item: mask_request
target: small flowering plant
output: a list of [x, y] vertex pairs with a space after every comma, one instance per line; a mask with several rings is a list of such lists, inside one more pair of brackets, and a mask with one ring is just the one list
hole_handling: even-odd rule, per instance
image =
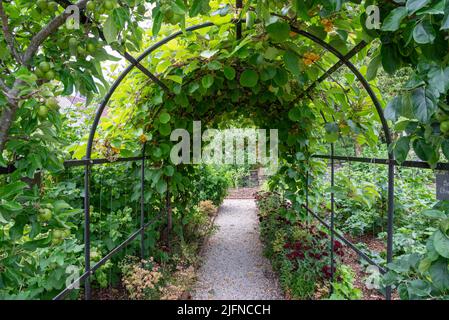
[[[331, 256], [331, 240], [327, 232], [321, 229], [319, 225], [301, 220], [299, 216], [288, 202], [282, 200], [278, 193], [258, 192], [256, 196], [258, 206], [262, 239], [265, 243], [265, 254], [271, 259], [273, 266], [280, 274], [281, 284], [290, 297], [302, 299], [315, 297], [315, 293], [321, 289], [327, 291], [330, 285], [329, 281], [334, 273], [334, 282], [339, 282], [339, 277], [335, 270], [344, 254], [344, 245], [338, 240], [333, 241], [333, 252]], [[333, 258], [334, 271], [331, 268], [331, 258]], [[295, 219], [290, 218], [295, 215]]]
[[122, 276], [122, 282], [126, 289], [131, 299], [136, 300], [158, 299], [160, 292], [160, 288], [162, 276], [162, 272], [160, 266], [156, 263], [152, 257], [147, 260], [138, 261], [136, 258], [130, 257], [121, 264]]

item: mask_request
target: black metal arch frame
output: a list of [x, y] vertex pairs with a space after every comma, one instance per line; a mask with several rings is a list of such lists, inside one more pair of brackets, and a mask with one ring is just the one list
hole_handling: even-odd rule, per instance
[[[141, 227], [124, 242], [112, 251], [91, 268], [90, 257], [90, 170], [95, 161], [91, 159], [94, 139], [102, 114], [113, 94], [128, 74], [136, 67], [140, 70], [165, 91], [169, 93], [167, 87], [153, 74], [140, 64], [143, 59], [159, 48], [183, 34], [182, 30], [178, 31], [151, 46], [135, 59], [125, 52], [124, 57], [131, 63], [120, 75], [113, 84], [98, 108], [91, 128], [87, 146], [86, 155], [83, 161], [85, 165], [84, 190], [84, 230], [85, 252], [85, 273], [73, 284], [78, 284], [85, 280], [85, 299], [91, 299], [90, 277], [95, 271], [115, 254], [140, 235], [142, 259], [144, 255], [144, 230], [156, 220], [144, 224], [144, 199], [145, 151], [145, 145], [142, 150], [141, 167]], [[367, 44], [365, 43], [359, 44], [345, 56], [332, 46], [309, 32], [291, 26], [292, 31], [316, 43], [337, 57], [339, 61], [305, 91], [307, 92], [314, 88], [316, 84], [323, 81], [341, 66], [346, 65], [355, 75], [370, 97], [380, 118], [387, 144], [391, 144], [391, 134], [380, 103], [368, 82], [359, 71], [349, 60], [357, 52]], [[391, 151], [388, 155], [388, 229], [387, 252], [387, 262], [391, 262], [393, 255], [393, 246], [394, 172], [395, 161]], [[334, 237], [336, 236], [343, 240], [346, 244], [371, 264], [378, 265], [342, 236], [334, 230], [334, 194], [331, 192], [331, 222], [330, 226], [311, 210], [308, 206], [308, 199], [305, 209], [313, 215], [331, 231], [331, 255], [333, 251]], [[215, 26], [211, 21], [185, 29], [189, 32]], [[331, 182], [334, 186], [334, 147], [332, 143], [331, 148]], [[235, 21], [237, 37], [241, 37], [241, 27], [242, 21]], [[55, 299], [61, 299], [74, 288], [70, 287], [60, 293]], [[391, 288], [387, 288], [386, 298], [391, 299]], [[241, 8], [241, 1], [237, 1], [237, 7]], [[385, 270], [379, 266], [381, 271]]]
[[[136, 59], [126, 52], [120, 54], [131, 63], [122, 73], [111, 87], [97, 110], [94, 122], [91, 129], [85, 157], [81, 160], [69, 160], [63, 162], [66, 168], [85, 166], [84, 184], [85, 182], [84, 204], [85, 272], [69, 286], [52, 299], [59, 300], [64, 298], [82, 282], [85, 281], [85, 299], [91, 299], [91, 294], [89, 278], [98, 269], [140, 235], [141, 247], [141, 258], [144, 259], [144, 242], [145, 230], [156, 222], [163, 216], [163, 211], [145, 223], [144, 199], [144, 191], [145, 161], [149, 159], [145, 155], [146, 144], [142, 149], [142, 156], [117, 159], [113, 162], [107, 159], [91, 159], [94, 137], [102, 114], [113, 93], [131, 70], [136, 67], [164, 90], [170, 94], [169, 90], [165, 84], [148, 70], [139, 63], [151, 53], [165, 44], [183, 34], [183, 32], [179, 31], [151, 46]], [[141, 161], [141, 205], [140, 228], [91, 267], [90, 262], [90, 196], [89, 189], [91, 166], [110, 163], [131, 162]], [[373, 165], [388, 165], [388, 196], [387, 263], [392, 262], [393, 256], [393, 229], [394, 207], [394, 182], [395, 166], [400, 167], [449, 171], [449, 163], [437, 163], [435, 167], [431, 167], [428, 163], [421, 161], [406, 161], [399, 163], [395, 160], [393, 154], [389, 151], [387, 159], [340, 156], [334, 154], [334, 144], [330, 144], [330, 155], [312, 155], [311, 158], [316, 158], [330, 160], [331, 168], [331, 185], [334, 186], [335, 161], [367, 163]], [[362, 49], [368, 45], [363, 40], [345, 55], [326, 42], [307, 32], [291, 26], [294, 32], [307, 38], [329, 51], [340, 60], [336, 63], [306, 89], [298, 95], [298, 99], [305, 98], [311, 99], [310, 92], [316, 88], [318, 84], [324, 81], [345, 64], [355, 75], [369, 95], [380, 118], [387, 146], [392, 143], [390, 131], [379, 101], [369, 84], [360, 72], [349, 60]], [[330, 224], [309, 208], [309, 172], [307, 171], [305, 176], [306, 184], [304, 209], [318, 220], [331, 234], [330, 248], [333, 253], [333, 241], [335, 237], [339, 238], [362, 258], [370, 264], [378, 267], [381, 273], [386, 273], [386, 269], [375, 262], [340, 233], [334, 229], [334, 193], [331, 191], [331, 211]], [[186, 29], [186, 31], [192, 31], [214, 26], [214, 23], [206, 22]], [[5, 167], [0, 167], [0, 175], [13, 173], [16, 169], [13, 163]], [[236, 33], [238, 40], [242, 36], [242, 21], [233, 19], [230, 23], [236, 23]], [[71, 4], [69, 0], [55, 0], [62, 5], [66, 6]], [[391, 287], [386, 287], [386, 299], [391, 299]], [[170, 200], [170, 194], [167, 192], [166, 210], [169, 210]], [[242, 8], [242, 0], [236, 0], [237, 8]], [[82, 18], [87, 21], [89, 20], [82, 12]], [[100, 37], [104, 38], [99, 28]]]
[[[113, 249], [97, 263], [91, 267], [90, 254], [90, 195], [89, 188], [91, 166], [110, 162], [105, 159], [91, 159], [94, 137], [102, 114], [114, 92], [132, 69], [137, 68], [156, 84], [162, 88], [166, 93], [170, 94], [168, 87], [159, 79], [139, 63], [154, 51], [183, 34], [181, 30], [150, 46], [137, 59], [125, 52], [120, 54], [131, 63], [120, 75], [113, 84], [103, 99], [97, 111], [91, 128], [85, 157], [81, 160], [70, 160], [63, 163], [67, 167], [85, 166], [84, 187], [85, 187], [84, 204], [85, 272], [68, 287], [58, 294], [54, 299], [62, 299], [78, 285], [83, 281], [85, 282], [85, 298], [90, 300], [91, 294], [89, 277], [100, 267], [140, 235], [141, 247], [141, 257], [144, 257], [144, 231], [163, 215], [163, 211], [148, 222], [144, 224], [144, 186], [145, 164], [145, 144], [142, 149], [142, 157], [124, 158], [119, 159], [115, 162], [132, 162], [141, 161], [141, 205], [140, 228], [130, 235], [129, 238]], [[310, 98], [309, 92], [326, 79], [343, 65], [347, 66], [355, 75], [369, 95], [380, 118], [386, 141], [388, 145], [392, 142], [390, 131], [381, 106], [378, 99], [367, 81], [360, 72], [349, 60], [358, 52], [366, 46], [366, 42], [362, 41], [357, 45], [346, 55], [341, 54], [336, 48], [310, 33], [291, 26], [292, 31], [311, 40], [336, 56], [340, 60], [329, 69], [300, 95], [299, 98], [305, 97]], [[312, 157], [331, 160], [331, 183], [334, 184], [334, 160], [384, 164], [388, 165], [388, 217], [387, 262], [391, 262], [393, 254], [393, 222], [394, 200], [394, 171], [395, 165], [422, 168], [430, 168], [426, 163], [414, 161], [401, 164], [397, 164], [392, 153], [388, 153], [388, 159], [372, 159], [348, 157], [339, 157], [334, 155], [334, 147], [332, 143], [330, 155], [316, 155]], [[336, 235], [370, 264], [378, 265], [353, 244], [334, 230], [334, 194], [331, 192], [331, 222], [330, 226], [308, 207], [308, 182], [309, 173], [307, 173], [306, 204], [304, 208], [321, 222], [331, 232], [331, 241]], [[186, 28], [186, 31], [193, 31], [216, 25], [212, 21]], [[242, 35], [242, 20], [233, 20], [230, 22], [236, 24], [236, 36], [239, 40]], [[9, 174], [15, 170], [15, 166], [9, 166], [5, 169], [0, 167], [0, 174]], [[71, 4], [71, 0], [56, 0], [59, 4], [65, 7]], [[243, 0], [236, 0], [236, 6], [240, 11], [243, 7]], [[387, 288], [386, 295], [387, 300], [391, 298], [391, 288]], [[82, 13], [83, 22], [91, 20]], [[442, 169], [449, 169], [445, 164], [438, 164]], [[98, 29], [100, 37], [104, 38], [102, 30]], [[333, 252], [333, 240], [331, 242], [331, 252]], [[385, 271], [382, 267], [378, 266], [381, 271]]]

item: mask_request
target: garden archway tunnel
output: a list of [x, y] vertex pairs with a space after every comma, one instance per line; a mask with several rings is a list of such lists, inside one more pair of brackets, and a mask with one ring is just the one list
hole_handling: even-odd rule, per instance
[[[142, 202], [141, 211], [141, 228], [128, 239], [123, 245], [118, 247], [98, 262], [95, 266], [91, 267], [90, 254], [90, 204], [89, 183], [91, 167], [93, 163], [92, 152], [95, 135], [103, 113], [116, 89], [117, 89], [126, 77], [134, 68], [138, 68], [153, 81], [154, 85], [159, 85], [169, 96], [171, 94], [161, 80], [160, 80], [144, 67], [140, 63], [153, 52], [180, 36], [184, 34], [181, 30], [154, 44], [144, 51], [139, 57], [135, 59], [129, 55], [125, 55], [130, 64], [120, 75], [113, 84], [98, 108], [95, 117], [90, 133], [87, 145], [86, 155], [84, 159], [85, 167], [84, 209], [85, 227], [85, 273], [80, 277], [79, 281], [85, 281], [86, 294], [86, 298], [90, 299], [90, 287], [89, 278], [91, 274], [123, 247], [133, 240], [140, 234], [141, 236], [141, 249], [143, 255], [143, 242], [145, 229], [149, 224], [144, 224], [144, 208]], [[292, 25], [291, 30], [297, 34], [308, 39], [322, 48], [330, 52], [340, 61], [330, 69], [320, 78], [316, 81], [323, 81], [341, 66], [344, 65], [351, 70], [368, 94], [380, 119], [385, 137], [385, 141], [388, 145], [391, 144], [391, 136], [389, 127], [383, 114], [383, 110], [375, 94], [370, 85], [360, 72], [349, 60], [355, 53], [357, 49], [364, 46], [358, 46], [346, 55], [344, 55], [331, 45], [325, 42], [309, 32], [299, 29]], [[391, 151], [388, 155], [388, 223], [387, 262], [391, 262], [393, 257], [393, 245], [394, 173], [395, 161]], [[187, 28], [185, 32], [191, 32], [216, 25], [212, 21]], [[141, 191], [143, 200], [145, 165], [145, 147], [144, 145], [142, 159], [142, 184]], [[332, 167], [332, 184], [333, 182], [334, 164], [333, 143], [331, 147], [332, 151], [330, 156]], [[330, 229], [333, 240], [334, 235], [333, 216], [333, 206]], [[237, 26], [237, 30], [241, 30], [242, 20], [233, 21]], [[72, 289], [68, 288], [55, 298], [61, 298]], [[391, 298], [391, 290], [387, 287], [387, 299]], [[334, 200], [332, 192], [331, 197], [332, 205]], [[316, 83], [309, 87], [313, 89]], [[307, 89], [301, 94], [308, 93]], [[303, 99], [309, 99], [308, 95]], [[306, 206], [306, 210], [311, 210]]]

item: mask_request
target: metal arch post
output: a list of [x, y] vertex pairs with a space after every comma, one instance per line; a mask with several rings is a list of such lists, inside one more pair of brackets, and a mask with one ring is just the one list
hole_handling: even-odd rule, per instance
[[[84, 191], [84, 223], [85, 229], [84, 231], [85, 247], [84, 253], [85, 257], [85, 266], [86, 272], [91, 272], [90, 263], [90, 196], [89, 191], [90, 169], [90, 164], [94, 137], [100, 121], [101, 116], [112, 95], [131, 70], [135, 67], [146, 57], [155, 50], [172, 40], [183, 34], [182, 31], [178, 31], [153, 45], [146, 50], [137, 58], [132, 60], [131, 64], [123, 71], [110, 88], [96, 112], [93, 124], [92, 124], [86, 150], [86, 155], [84, 159], [89, 162], [87, 163], [85, 168]], [[85, 299], [87, 300], [91, 299], [90, 277], [85, 278]], [[187, 28], [186, 31], [192, 31], [215, 25], [212, 22], [208, 22]], [[161, 85], [157, 81], [156, 84]]]
[[[337, 57], [352, 71], [369, 95], [373, 103], [380, 118], [387, 145], [390, 146], [392, 142], [391, 133], [388, 125], [383, 113], [383, 110], [379, 101], [368, 82], [356, 67], [351, 62], [347, 60], [345, 56], [332, 46], [321, 39], [306, 31], [298, 29], [297, 27], [290, 25], [292, 31], [309, 39], [326, 49]], [[389, 151], [388, 154], [389, 165], [388, 174], [388, 207], [387, 236], [387, 263], [391, 263], [393, 259], [393, 239], [394, 225], [393, 227], [394, 219], [394, 196], [395, 162], [393, 153]], [[391, 288], [389, 285], [386, 289], [386, 299], [391, 301]]]
[[140, 223], [141, 231], [140, 238], [141, 236], [140, 242], [141, 248], [141, 260], [143, 261], [145, 257], [145, 227], [144, 229], [145, 221], [145, 163], [146, 141], [143, 145], [142, 150], [141, 172], [141, 192], [140, 207], [141, 205], [140, 212]]
[[335, 183], [334, 148], [334, 143], [331, 143], [330, 148], [331, 146], [331, 214], [330, 225], [331, 229], [330, 250], [331, 250], [330, 255], [331, 262], [330, 263], [331, 270], [330, 289], [330, 294], [334, 293], [333, 292], [333, 285], [335, 274], [334, 250], [335, 230], [335, 224], [335, 198], [334, 189]]
[[236, 0], [236, 3], [237, 13], [239, 16], [239, 18], [237, 22], [236, 23], [236, 36], [237, 40], [240, 40], [242, 37], [242, 23], [240, 19], [241, 11], [241, 10], [243, 7], [243, 0]]
[[[90, 173], [91, 167], [88, 162], [85, 167], [84, 186], [84, 241], [85, 249], [84, 247], [85, 263], [85, 272], [90, 274], [91, 270], [90, 255], [90, 194], [89, 190], [90, 186]], [[91, 278], [87, 277], [84, 282], [85, 288], [84, 287], [85, 300], [91, 300], [91, 292], [90, 279]]]

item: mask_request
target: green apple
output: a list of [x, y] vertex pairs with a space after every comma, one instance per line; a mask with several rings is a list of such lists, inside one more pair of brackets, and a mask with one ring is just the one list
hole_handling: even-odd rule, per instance
[[37, 3], [37, 7], [41, 9], [43, 11], [47, 9], [48, 8], [48, 4], [47, 0], [38, 0]]
[[72, 37], [72, 38], [69, 39], [69, 46], [72, 47], [77, 47], [78, 43], [78, 40], [77, 39]]
[[95, 44], [93, 43], [89, 43], [87, 46], [87, 50], [90, 54], [94, 54], [96, 52], [97, 48]]
[[50, 221], [52, 217], [52, 213], [51, 210], [47, 209], [40, 209], [39, 211], [38, 220], [41, 222], [46, 222]]
[[58, 110], [59, 108], [59, 104], [56, 98], [52, 97], [46, 100], [46, 105], [49, 109], [54, 110]]
[[47, 117], [48, 115], [48, 108], [45, 106], [43, 105], [39, 107], [37, 113], [39, 117], [43, 119]]
[[104, 6], [106, 10], [112, 10], [114, 8], [115, 4], [114, 2], [110, 0], [107, 0], [104, 2]]
[[96, 7], [96, 5], [94, 1], [88, 1], [86, 6], [87, 10], [92, 11], [94, 11]]
[[51, 67], [51, 65], [47, 62], [44, 61], [39, 64], [39, 68], [42, 72], [46, 73], [46, 72], [50, 71]]
[[45, 73], [45, 79], [50, 80], [51, 80], [55, 79], [55, 75], [56, 76], [54, 72], [54, 71], [51, 70]]
[[35, 71], [35, 75], [39, 78], [44, 78], [45, 74], [40, 68], [36, 68]]

